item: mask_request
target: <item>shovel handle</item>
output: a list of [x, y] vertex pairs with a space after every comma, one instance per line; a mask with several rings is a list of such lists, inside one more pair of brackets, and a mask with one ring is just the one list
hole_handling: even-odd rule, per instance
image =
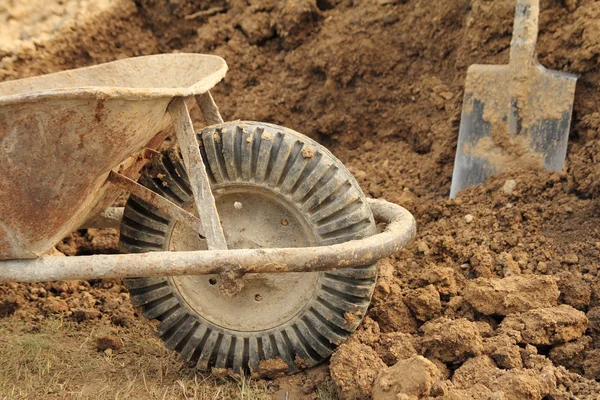
[[539, 0], [517, 0], [515, 11], [513, 34], [511, 42], [510, 59], [510, 65], [513, 70], [514, 76], [518, 76], [526, 73], [528, 67], [535, 64], [536, 56], [536, 44], [538, 35], [539, 13]]

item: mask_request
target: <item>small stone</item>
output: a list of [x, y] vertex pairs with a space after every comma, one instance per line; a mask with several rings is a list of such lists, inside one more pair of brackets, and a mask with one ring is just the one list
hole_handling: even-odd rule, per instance
[[238, 210], [242, 209], [243, 206], [241, 202], [236, 202], [238, 201], [234, 202], [234, 207], [237, 211]]
[[509, 195], [513, 194], [514, 191], [516, 187], [516, 181], [511, 179], [510, 180], [506, 180], [504, 184], [502, 189], [505, 194]]
[[536, 267], [536, 270], [541, 273], [546, 273], [548, 267], [546, 262], [539, 262]]
[[430, 250], [426, 242], [422, 241], [419, 241], [417, 244], [417, 250], [422, 253], [426, 255], [428, 255], [430, 251]]
[[315, 149], [311, 146], [304, 146], [301, 151], [301, 154], [303, 158], [310, 158], [314, 157], [315, 153]]
[[470, 223], [474, 220], [474, 216], [470, 214], [466, 214], [464, 218], [466, 223]]

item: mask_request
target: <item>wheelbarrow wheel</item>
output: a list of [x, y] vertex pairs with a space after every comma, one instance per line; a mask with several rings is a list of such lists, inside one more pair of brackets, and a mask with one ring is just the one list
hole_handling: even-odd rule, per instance
[[[126, 281], [134, 304], [141, 307], [146, 318], [159, 320], [158, 333], [168, 348], [178, 351], [185, 360], [195, 363], [201, 370], [220, 368], [270, 375], [274, 373], [292, 373], [323, 361], [357, 328], [368, 307], [376, 279], [376, 265], [318, 273], [248, 274], [244, 279], [244, 288], [234, 296], [226, 296], [219, 291], [219, 276], [212, 275], [130, 279]], [[283, 127], [255, 122], [233, 122], [209, 127], [196, 133], [211, 185], [229, 249], [250, 248], [323, 246], [361, 238], [375, 234], [375, 223], [363, 193], [350, 173], [330, 152], [309, 138]], [[138, 198], [131, 196], [126, 205], [121, 227], [120, 245], [123, 252], [206, 250], [206, 243], [198, 234]], [[156, 158], [144, 170], [138, 182], [192, 212], [196, 211], [182, 157], [174, 145]]]

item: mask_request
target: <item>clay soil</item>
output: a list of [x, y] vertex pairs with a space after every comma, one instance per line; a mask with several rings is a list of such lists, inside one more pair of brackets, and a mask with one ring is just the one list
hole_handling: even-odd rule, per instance
[[[225, 58], [231, 70], [213, 94], [226, 119], [251, 119], [284, 125], [315, 138], [334, 152], [354, 174], [367, 195], [401, 204], [413, 213], [418, 223], [418, 237], [397, 255], [380, 263], [380, 274], [369, 313], [360, 328], [323, 368], [290, 378], [259, 382], [218, 378], [195, 373], [153, 339], [154, 324], [143, 320], [129, 302], [129, 295], [120, 281], [66, 282], [0, 285], [0, 398], [255, 398], [388, 399], [596, 399], [600, 390], [600, 196], [598, 83], [600, 79], [600, 3], [592, 0], [541, 0], [539, 61], [548, 68], [580, 74], [566, 164], [563, 173], [514, 169], [494, 176], [486, 185], [473, 188], [448, 201], [466, 69], [473, 63], [507, 64], [514, 1], [502, 0], [272, 0], [186, 0], [111, 0], [94, 8], [85, 2], [49, 0], [37, 8], [12, 0], [0, 5], [0, 21], [9, 21], [0, 30], [8, 45], [0, 46], [0, 80], [9, 80], [145, 54], [177, 52], [213, 53]], [[75, 232], [56, 247], [67, 256], [117, 251], [118, 232], [89, 230]]]

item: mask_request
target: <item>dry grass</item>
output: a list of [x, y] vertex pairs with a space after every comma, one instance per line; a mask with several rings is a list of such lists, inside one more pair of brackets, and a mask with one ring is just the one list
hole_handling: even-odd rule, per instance
[[[0, 320], [0, 399], [45, 399], [49, 398], [92, 399], [204, 399], [210, 400], [227, 399], [260, 400], [271, 398], [265, 383], [244, 378], [236, 380], [216, 378], [210, 375], [197, 374], [193, 369], [185, 367], [176, 354], [165, 349], [160, 341], [154, 338], [150, 325], [137, 326], [129, 330], [118, 329], [100, 322], [82, 326], [53, 319], [45, 320], [39, 326], [33, 329], [14, 317]], [[96, 338], [106, 334], [116, 334], [124, 343], [123, 348], [112, 355], [96, 350]]]
[[338, 395], [335, 386], [332, 381], [328, 379], [316, 388], [314, 395], [316, 400], [338, 400]]

